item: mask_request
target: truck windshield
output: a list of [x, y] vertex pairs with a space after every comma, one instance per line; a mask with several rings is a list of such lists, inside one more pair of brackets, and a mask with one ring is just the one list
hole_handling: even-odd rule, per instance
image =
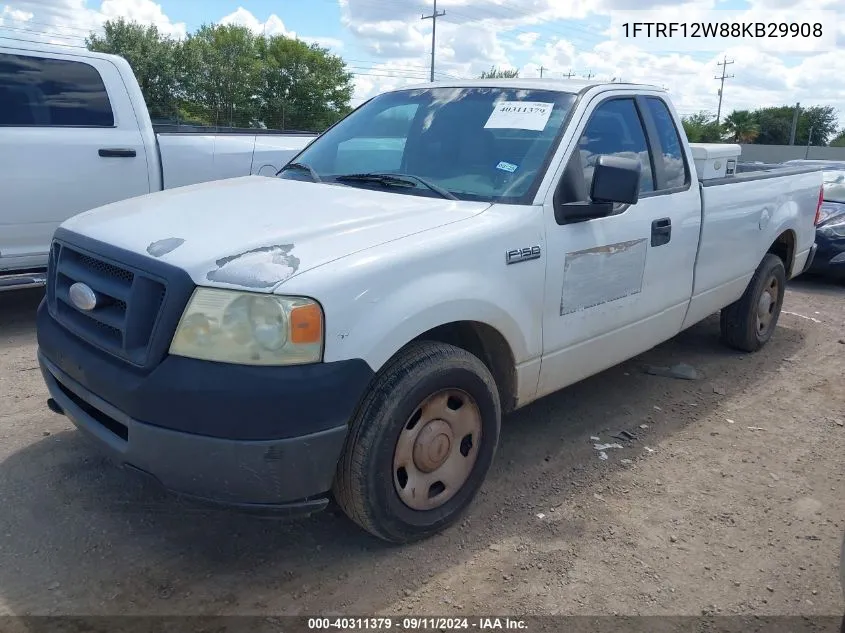
[[[279, 174], [283, 178], [389, 190], [412, 195], [450, 197], [465, 200], [514, 203], [529, 203], [558, 144], [565, 120], [575, 100], [575, 95], [563, 92], [499, 87], [443, 88], [394, 91], [375, 97], [318, 138], [294, 159], [294, 163]], [[376, 178], [384, 175], [407, 176], [411, 178]]]

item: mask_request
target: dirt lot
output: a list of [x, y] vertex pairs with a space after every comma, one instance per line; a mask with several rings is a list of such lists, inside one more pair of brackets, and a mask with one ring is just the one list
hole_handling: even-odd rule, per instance
[[[507, 613], [697, 615], [703, 613], [841, 615], [845, 609], [838, 579], [839, 548], [845, 528], [845, 288], [803, 280], [791, 286], [776, 338], [760, 354], [742, 355], [726, 350], [717, 341], [718, 323], [712, 318], [651, 352], [511, 415], [504, 423], [502, 445], [487, 483], [464, 523], [424, 543], [399, 549], [376, 542], [334, 511], [292, 525], [196, 508], [145, 488], [102, 461], [64, 418], [50, 413], [35, 357], [34, 311], [40, 296], [37, 292], [0, 295], [0, 575], [0, 614], [427, 614], [434, 615]], [[679, 362], [694, 366], [703, 376], [695, 382], [647, 375], [642, 364], [665, 365]], [[609, 443], [620, 430], [634, 431], [638, 438], [606, 451], [608, 460], [601, 460], [591, 435]]]

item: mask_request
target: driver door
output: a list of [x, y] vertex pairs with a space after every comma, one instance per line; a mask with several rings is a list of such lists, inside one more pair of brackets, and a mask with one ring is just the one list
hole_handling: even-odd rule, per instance
[[[612, 366], [650, 348], [680, 331], [690, 297], [700, 221], [700, 201], [697, 188], [690, 187], [690, 173], [677, 130], [665, 130], [669, 135], [658, 133], [653, 112], [658, 104], [651, 104], [644, 98], [623, 92], [600, 95], [579, 123], [578, 142], [567, 160], [558, 186], [544, 207], [548, 255], [543, 322], [543, 355], [538, 396], [545, 395]], [[639, 159], [642, 165], [639, 201], [633, 205], [616, 206], [609, 216], [559, 225], [555, 219], [554, 202], [587, 201], [594, 163], [601, 154]], [[682, 186], [667, 176], [667, 153], [678, 153], [682, 160]], [[671, 135], [678, 140], [670, 148]]]

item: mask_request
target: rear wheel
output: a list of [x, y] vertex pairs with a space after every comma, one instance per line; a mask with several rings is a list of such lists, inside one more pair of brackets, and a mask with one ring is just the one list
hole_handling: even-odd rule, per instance
[[757, 351], [767, 343], [775, 330], [783, 302], [786, 283], [786, 272], [782, 259], [770, 253], [765, 256], [748, 285], [743, 295], [739, 300], [723, 309], [720, 316], [721, 333], [723, 341], [733, 348], [748, 352]]
[[474, 499], [491, 465], [498, 441], [501, 417], [499, 395], [493, 378], [486, 366], [475, 356], [457, 347], [437, 342], [419, 342], [411, 345], [397, 355], [380, 373], [355, 418], [337, 470], [334, 489], [335, 498], [346, 514], [363, 528], [382, 539], [398, 543], [422, 539], [454, 523]]

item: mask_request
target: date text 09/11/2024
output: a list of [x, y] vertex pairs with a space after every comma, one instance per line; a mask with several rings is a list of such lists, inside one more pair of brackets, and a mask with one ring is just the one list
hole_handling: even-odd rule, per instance
[[625, 38], [643, 37], [648, 38], [672, 37], [697, 38], [820, 38], [824, 35], [822, 23], [796, 22], [745, 22], [627, 22], [622, 25]]
[[404, 617], [400, 619], [382, 617], [318, 618], [308, 618], [308, 630], [351, 630], [356, 631], [377, 630], [422, 631], [467, 630], [526, 630], [528, 624], [522, 619], [507, 617], [477, 617], [473, 618], [461, 617], [452, 618], [440, 617]]

